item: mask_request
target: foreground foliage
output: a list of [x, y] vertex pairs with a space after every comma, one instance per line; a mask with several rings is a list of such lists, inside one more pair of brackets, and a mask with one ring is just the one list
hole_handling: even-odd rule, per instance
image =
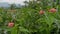
[[[36, 3], [34, 4], [35, 1], [33, 1], [33, 4], [29, 3], [28, 2], [29, 5], [21, 8], [19, 9], [6, 9], [0, 8], [0, 30], [1, 32], [0, 33], [3, 34], [60, 34], [59, 31], [60, 33], [60, 11], [59, 13], [60, 9], [59, 11], [60, 7], [58, 3], [58, 6], [56, 3], [53, 7], [53, 5], [46, 5], [46, 3], [41, 6], [39, 3]], [[43, 1], [42, 3], [44, 3]], [[48, 1], [47, 0], [47, 2], [48, 2]], [[53, 3], [52, 2], [52, 4], [53, 4]], [[31, 4], [31, 5], [30, 6], [30, 4]], [[36, 6], [36, 4], [37, 4], [37, 5]]]

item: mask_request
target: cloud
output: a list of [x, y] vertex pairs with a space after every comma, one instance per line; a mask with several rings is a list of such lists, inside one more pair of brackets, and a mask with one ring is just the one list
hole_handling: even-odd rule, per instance
[[[0, 0], [0, 2], [7, 2], [11, 4], [12, 3], [18, 4], [22, 4], [23, 5], [25, 0], [4, 0]], [[29, 0], [26, 0], [27, 1]]]

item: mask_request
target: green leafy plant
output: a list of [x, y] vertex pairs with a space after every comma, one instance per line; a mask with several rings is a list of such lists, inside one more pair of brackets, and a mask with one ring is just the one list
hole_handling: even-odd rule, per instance
[[[24, 7], [17, 9], [14, 7], [13, 8], [13, 4], [10, 8], [11, 9], [6, 9], [0, 8], [0, 34], [60, 34], [59, 31], [60, 33], [60, 15], [59, 17], [60, 13], [60, 9], [59, 11], [60, 7], [58, 2], [60, 1], [58, 0], [54, 1], [56, 0], [44, 0], [46, 1], [42, 0], [35, 0], [37, 1], [34, 0], [32, 1], [26, 2], [25, 0], [25, 4], [26, 4]], [[12, 24], [9, 22], [14, 22]], [[28, 4], [28, 5], [27, 6], [27, 4]], [[10, 26], [11, 26], [11, 27], [10, 28]]]

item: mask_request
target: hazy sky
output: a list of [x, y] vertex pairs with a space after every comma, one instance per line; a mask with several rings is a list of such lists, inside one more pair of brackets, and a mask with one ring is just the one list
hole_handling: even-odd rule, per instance
[[[26, 1], [24, 0], [0, 0], [0, 2], [6, 2], [11, 3], [22, 4], [23, 5], [24, 4], [23, 1]], [[29, 0], [26, 0], [27, 1]]]

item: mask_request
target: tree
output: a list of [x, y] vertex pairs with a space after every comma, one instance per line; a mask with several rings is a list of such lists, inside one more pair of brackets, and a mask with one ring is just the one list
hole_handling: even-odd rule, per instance
[[10, 8], [11, 10], [16, 8], [16, 5], [15, 4], [11, 4]]

